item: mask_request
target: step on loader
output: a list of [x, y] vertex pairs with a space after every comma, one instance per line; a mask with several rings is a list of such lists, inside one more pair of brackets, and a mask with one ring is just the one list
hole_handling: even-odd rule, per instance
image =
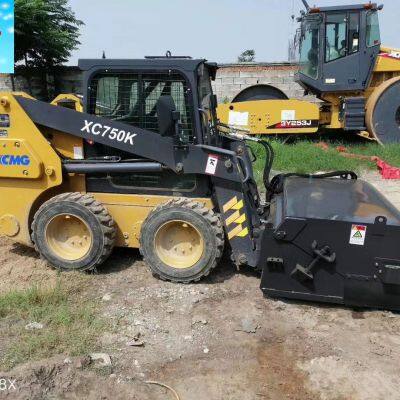
[[[36, 249], [49, 265], [64, 271], [97, 269], [116, 247], [139, 248], [152, 273], [161, 279], [183, 283], [195, 282], [208, 275], [218, 264], [225, 247], [229, 250], [236, 265], [257, 269], [262, 272], [261, 289], [270, 296], [362, 306], [400, 309], [400, 212], [377, 191], [350, 171], [339, 171], [317, 176], [289, 174], [269, 178], [274, 153], [269, 143], [218, 123], [216, 115], [217, 102], [210, 83], [215, 77], [217, 66], [204, 60], [168, 56], [134, 60], [81, 60], [79, 64], [84, 73], [82, 98], [72, 95], [60, 95], [50, 104], [36, 100], [24, 93], [0, 93], [0, 234]], [[248, 140], [264, 147], [266, 154], [263, 182], [267, 194], [265, 200], [260, 197], [252, 167], [254, 156], [248, 147]]]

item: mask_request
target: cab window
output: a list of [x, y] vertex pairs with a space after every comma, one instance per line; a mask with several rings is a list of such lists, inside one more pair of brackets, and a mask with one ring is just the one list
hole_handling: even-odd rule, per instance
[[[102, 72], [94, 77], [90, 83], [89, 102], [88, 107], [89, 113], [112, 120], [121, 122], [158, 133], [157, 100], [164, 95], [170, 95], [173, 99], [181, 117], [181, 129], [188, 142], [193, 142], [192, 105], [189, 87], [184, 77], [177, 73], [170, 72], [156, 73]], [[89, 177], [87, 182], [92, 191], [133, 192], [137, 190], [153, 192], [167, 192], [174, 191], [185, 192], [194, 191], [198, 185], [196, 175], [186, 174], [177, 179], [175, 172], [166, 170], [158, 173], [134, 173], [117, 175]], [[134, 158], [132, 154], [97, 143], [85, 143], [85, 152], [87, 157], [116, 156], [125, 159]], [[135, 160], [141, 158], [136, 156]]]
[[349, 17], [348, 19], [349, 23], [348, 34], [348, 45], [349, 43], [348, 53], [351, 54], [355, 53], [359, 51], [359, 13], [355, 13], [351, 12], [353, 13], [349, 13]]
[[366, 29], [366, 41], [367, 47], [371, 47], [375, 46], [380, 45], [381, 42], [380, 35], [379, 20], [377, 11], [373, 11], [367, 14]]
[[156, 132], [158, 132], [157, 102], [161, 95], [168, 95], [172, 97], [181, 116], [181, 129], [188, 142], [193, 142], [192, 109], [187, 84], [184, 78], [176, 73], [150, 73], [142, 74], [120, 73], [102, 74], [95, 77], [91, 84], [92, 88], [90, 99], [90, 112], [98, 116], [125, 123]]
[[334, 14], [327, 15], [326, 24], [326, 43], [325, 56], [326, 62], [332, 61], [346, 56], [347, 52], [347, 17], [346, 13], [340, 13]]
[[312, 21], [306, 21], [302, 28], [302, 33], [300, 53], [300, 72], [308, 76], [313, 79], [317, 79], [319, 70], [319, 24]]

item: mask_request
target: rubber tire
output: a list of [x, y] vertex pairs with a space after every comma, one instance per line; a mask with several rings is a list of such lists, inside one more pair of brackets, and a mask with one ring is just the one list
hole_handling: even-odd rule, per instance
[[[140, 239], [140, 251], [152, 271], [153, 275], [163, 280], [180, 283], [185, 283], [196, 282], [208, 275], [212, 269], [216, 267], [222, 255], [224, 247], [224, 233], [221, 221], [219, 216], [211, 210], [200, 203], [186, 198], [177, 198], [169, 201], [156, 207], [148, 216], [142, 225]], [[162, 225], [171, 220], [181, 220], [186, 221], [196, 227], [203, 237], [205, 250], [201, 258], [194, 266], [184, 269], [172, 268], [161, 261], [154, 248], [154, 239], [157, 231]]]
[[273, 86], [264, 84], [256, 84], [258, 85], [251, 86], [244, 89], [240, 92], [233, 98], [232, 103], [252, 101], [275, 100], [287, 100], [288, 96], [281, 90]]
[[[65, 193], [54, 197], [49, 200], [42, 205], [35, 214], [31, 228], [32, 230], [32, 240], [38, 253], [45, 260], [53, 267], [60, 270], [67, 271], [73, 270], [85, 271], [94, 269], [103, 263], [111, 253], [114, 245], [115, 237], [115, 228], [113, 219], [109, 214], [106, 208], [89, 194], [75, 193]], [[85, 221], [92, 233], [92, 238], [93, 242], [90, 251], [81, 259], [72, 261], [61, 258], [51, 250], [47, 244], [45, 232], [46, 226], [51, 219], [57, 215], [66, 213], [77, 216]]]
[[366, 109], [366, 125], [369, 133], [377, 139], [379, 143], [383, 144], [396, 143], [400, 143], [400, 123], [398, 119], [400, 115], [400, 77], [395, 77], [385, 82], [375, 89], [367, 102]]

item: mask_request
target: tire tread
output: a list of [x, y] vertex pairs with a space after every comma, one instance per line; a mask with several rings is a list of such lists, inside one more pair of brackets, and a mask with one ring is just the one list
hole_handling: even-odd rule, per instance
[[142, 235], [140, 235], [140, 245], [139, 250], [145, 261], [149, 266], [152, 271], [153, 275], [162, 280], [167, 281], [186, 284], [199, 281], [203, 278], [209, 275], [211, 271], [216, 267], [223, 253], [225, 236], [221, 221], [219, 215], [212, 210], [205, 206], [205, 204], [191, 199], [189, 198], [181, 197], [179, 198], [171, 199], [166, 202], [161, 204], [153, 209], [146, 218], [146, 220], [164, 210], [175, 208], [181, 208], [193, 211], [203, 218], [207, 220], [213, 231], [216, 237], [217, 253], [212, 261], [200, 276], [196, 276], [195, 278], [188, 278], [182, 279], [177, 277], [167, 276], [154, 270], [153, 267], [147, 258], [142, 248]]
[[41, 205], [34, 215], [31, 227], [31, 238], [34, 245], [35, 249], [45, 261], [48, 261], [41, 253], [34, 239], [34, 233], [36, 230], [36, 226], [38, 215], [46, 209], [50, 205], [61, 201], [66, 202], [76, 203], [88, 209], [93, 214], [100, 224], [103, 234], [103, 242], [104, 244], [101, 255], [97, 259], [95, 263], [86, 268], [82, 268], [79, 270], [84, 271], [95, 270], [97, 266], [101, 265], [109, 256], [113, 249], [116, 235], [115, 224], [113, 219], [104, 206], [96, 200], [92, 195], [78, 192], [67, 192], [53, 197]]

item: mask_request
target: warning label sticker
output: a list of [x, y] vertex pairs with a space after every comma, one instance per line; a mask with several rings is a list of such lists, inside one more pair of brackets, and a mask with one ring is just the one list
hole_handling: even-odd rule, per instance
[[363, 225], [354, 225], [353, 223], [351, 230], [350, 238], [349, 243], [355, 245], [362, 245], [363, 247], [365, 240], [367, 227]]
[[248, 126], [249, 114], [248, 112], [242, 112], [230, 111], [229, 114], [228, 124], [230, 125], [237, 126]]
[[218, 162], [218, 156], [214, 155], [209, 155], [208, 158], [206, 167], [205, 172], [206, 174], [215, 175]]
[[281, 121], [287, 121], [296, 120], [296, 111], [294, 110], [282, 110], [281, 113]]

